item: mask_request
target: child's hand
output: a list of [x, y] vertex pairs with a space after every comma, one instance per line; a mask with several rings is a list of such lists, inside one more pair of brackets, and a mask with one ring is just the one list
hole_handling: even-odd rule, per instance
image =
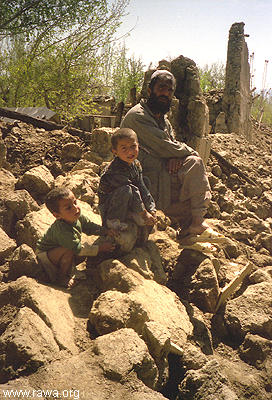
[[99, 245], [99, 251], [97, 252], [110, 252], [114, 250], [115, 248], [115, 244], [109, 241], [106, 241], [100, 244]]
[[155, 215], [153, 215], [147, 211], [145, 210], [142, 215], [143, 218], [146, 226], [147, 225], [153, 226], [156, 222], [156, 218]]

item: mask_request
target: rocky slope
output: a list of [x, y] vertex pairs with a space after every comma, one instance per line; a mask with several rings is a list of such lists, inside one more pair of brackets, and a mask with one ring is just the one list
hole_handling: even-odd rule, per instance
[[[53, 219], [43, 204], [45, 194], [55, 185], [65, 184], [71, 187], [85, 210], [99, 223], [96, 191], [102, 164], [110, 159], [110, 128], [97, 130], [84, 140], [61, 131], [46, 131], [21, 122], [7, 123], [0, 122], [0, 237], [0, 305], [0, 399], [5, 397], [5, 390], [26, 390], [32, 398], [52, 399], [58, 396], [64, 398], [100, 400], [126, 398], [131, 400], [154, 399], [238, 399], [267, 400], [272, 398], [272, 176], [272, 130], [262, 125], [261, 130], [254, 129], [253, 142], [249, 143], [234, 134], [212, 134], [212, 154], [208, 162], [209, 177], [213, 192], [213, 199], [207, 214], [210, 224], [227, 239], [224, 243], [190, 248], [183, 248], [175, 238], [175, 229], [161, 212], [155, 231], [145, 246], [135, 248], [127, 254], [113, 254], [109, 260], [101, 258], [82, 260], [77, 269], [84, 271], [86, 279], [70, 291], [46, 283], [46, 277], [35, 257], [35, 244]], [[218, 300], [223, 289], [237, 277], [249, 262], [252, 268], [250, 273], [223, 304], [218, 309]]]

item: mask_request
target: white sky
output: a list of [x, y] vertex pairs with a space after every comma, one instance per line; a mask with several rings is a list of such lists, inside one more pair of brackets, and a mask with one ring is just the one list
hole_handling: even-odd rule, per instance
[[226, 62], [229, 30], [232, 24], [236, 22], [245, 22], [244, 32], [251, 36], [246, 38], [249, 52], [249, 56], [254, 52], [253, 68], [254, 72], [253, 85], [262, 90], [265, 60], [268, 60], [265, 89], [272, 88], [272, 0], [131, 0], [127, 10], [128, 14], [125, 18], [119, 33], [124, 33], [135, 27], [125, 41], [126, 46], [129, 50], [129, 55], [133, 55], [137, 58], [140, 57], [147, 68], [151, 62], [156, 66], [159, 60], [170, 57], [175, 58], [182, 55], [195, 61], [198, 66], [202, 67], [206, 64], [211, 64], [215, 62]]

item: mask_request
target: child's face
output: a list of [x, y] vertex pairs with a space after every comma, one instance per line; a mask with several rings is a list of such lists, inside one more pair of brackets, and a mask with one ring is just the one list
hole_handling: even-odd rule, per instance
[[117, 156], [123, 161], [127, 162], [130, 166], [138, 156], [139, 150], [138, 143], [136, 139], [130, 138], [124, 138], [119, 140], [118, 139], [117, 147], [116, 149], [112, 149], [113, 154]]
[[71, 192], [69, 196], [66, 198], [60, 199], [58, 203], [59, 207], [59, 209], [58, 213], [54, 213], [54, 215], [57, 219], [61, 219], [69, 223], [73, 223], [74, 222], [79, 218], [80, 214], [80, 208], [77, 204], [77, 201], [73, 193]]

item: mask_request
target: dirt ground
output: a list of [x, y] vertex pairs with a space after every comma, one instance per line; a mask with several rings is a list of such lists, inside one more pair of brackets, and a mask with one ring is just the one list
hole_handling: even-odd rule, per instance
[[[259, 130], [256, 124], [253, 120], [252, 139], [250, 143], [238, 135], [232, 134], [220, 134], [212, 135], [212, 149], [223, 157], [228, 163], [222, 162], [212, 154], [206, 166], [212, 183], [213, 199], [213, 206], [209, 211], [208, 217], [216, 218], [219, 222], [216, 228], [221, 231], [227, 236], [232, 237], [235, 233], [239, 238], [242, 252], [250, 256], [261, 265], [272, 265], [272, 253], [267, 249], [261, 248], [255, 240], [244, 240], [241, 235], [242, 230], [248, 231], [248, 225], [243, 226], [238, 210], [241, 203], [246, 205], [250, 218], [250, 213], [257, 215], [259, 219], [272, 225], [272, 128], [262, 125]], [[27, 170], [42, 164], [48, 167], [52, 174], [56, 177], [69, 171], [78, 161], [61, 157], [63, 146], [68, 143], [78, 143], [83, 153], [90, 150], [89, 142], [62, 131], [47, 131], [18, 121], [13, 123], [0, 122], [0, 141], [4, 146], [0, 147], [0, 152], [6, 153], [6, 161], [2, 162], [2, 167], [11, 172], [17, 178], [21, 177]], [[237, 357], [235, 350], [220, 343], [217, 349], [218, 356], [232, 359]], [[79, 334], [82, 349], [86, 349], [87, 336]], [[168, 264], [172, 267], [175, 261], [168, 259]], [[85, 319], [79, 329], [84, 330]], [[164, 257], [167, 259], [169, 251]], [[231, 168], [232, 164], [236, 169]]]

